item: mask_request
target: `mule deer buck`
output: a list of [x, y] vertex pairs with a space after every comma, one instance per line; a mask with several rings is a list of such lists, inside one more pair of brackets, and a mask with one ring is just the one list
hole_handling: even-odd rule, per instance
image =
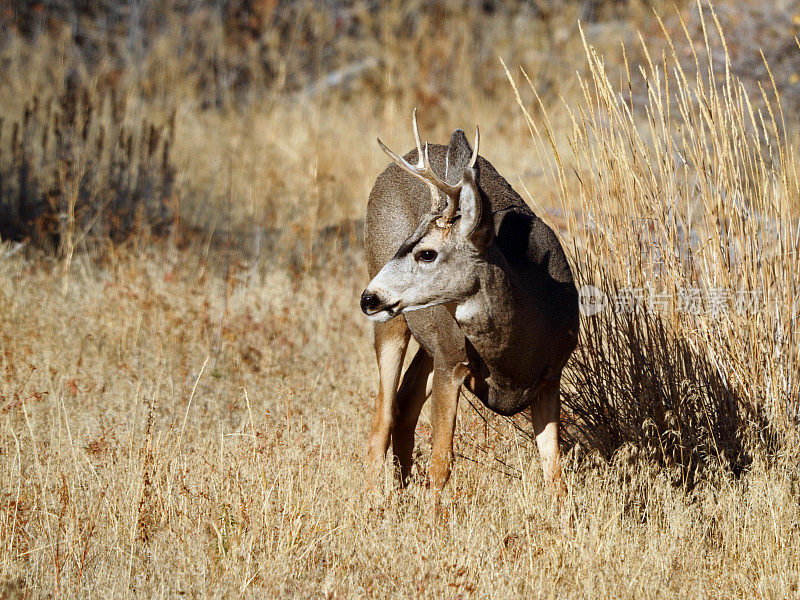
[[[441, 489], [450, 477], [457, 406], [462, 384], [492, 410], [506, 416], [529, 409], [546, 482], [559, 500], [564, 490], [559, 457], [560, 378], [564, 365], [576, 345], [578, 330], [578, 296], [567, 260], [554, 232], [531, 211], [516, 192], [488, 161], [478, 155], [479, 132], [476, 126], [474, 149], [461, 129], [454, 130], [447, 145], [421, 144], [415, 110], [412, 122], [417, 147], [402, 158], [377, 141], [393, 162], [379, 175], [369, 197], [365, 228], [365, 246], [371, 280], [361, 297], [361, 309], [374, 323], [374, 341], [381, 385], [371, 422], [367, 458], [373, 476], [383, 465], [390, 438], [404, 485], [411, 471], [415, 429], [423, 404], [431, 397], [432, 451], [429, 478], [435, 489]], [[400, 382], [405, 353], [412, 334], [420, 347]]]

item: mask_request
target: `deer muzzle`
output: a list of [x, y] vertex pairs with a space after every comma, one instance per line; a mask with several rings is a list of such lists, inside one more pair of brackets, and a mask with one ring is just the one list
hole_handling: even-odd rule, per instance
[[361, 294], [360, 305], [362, 312], [372, 320], [383, 322], [388, 321], [399, 313], [398, 309], [400, 302], [398, 301], [392, 304], [389, 304], [381, 298], [379, 294], [373, 292], [368, 289]]

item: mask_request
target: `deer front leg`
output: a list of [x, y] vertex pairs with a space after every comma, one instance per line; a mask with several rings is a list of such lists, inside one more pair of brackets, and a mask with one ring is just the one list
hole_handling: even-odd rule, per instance
[[405, 353], [410, 339], [410, 333], [404, 318], [399, 317], [385, 323], [376, 323], [374, 331], [374, 340], [380, 380], [378, 396], [373, 411], [367, 449], [367, 467], [370, 481], [374, 482], [383, 465], [389, 444], [395, 407], [395, 401]]
[[401, 486], [407, 484], [412, 468], [415, 430], [421, 410], [428, 396], [428, 381], [433, 369], [433, 359], [426, 353], [424, 349], [420, 348], [405, 373], [396, 398], [396, 412], [391, 435], [393, 452], [397, 460], [400, 474]]
[[546, 381], [539, 393], [537, 400], [530, 406], [530, 414], [535, 434], [545, 481], [557, 505], [561, 506], [567, 490], [562, 475], [560, 460], [559, 435], [560, 401], [560, 379]]
[[431, 415], [433, 432], [432, 437], [432, 453], [429, 473], [430, 483], [436, 491], [441, 490], [448, 481], [451, 471], [453, 451], [453, 441], [460, 388], [463, 377], [454, 376], [451, 372], [434, 368], [431, 397], [432, 407]]

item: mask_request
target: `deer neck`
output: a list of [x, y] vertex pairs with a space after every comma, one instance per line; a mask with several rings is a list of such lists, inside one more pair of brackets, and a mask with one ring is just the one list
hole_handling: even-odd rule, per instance
[[484, 374], [490, 381], [507, 386], [527, 386], [539, 379], [543, 365], [530, 364], [526, 341], [531, 339], [537, 322], [538, 307], [534, 305], [530, 294], [524, 292], [513, 270], [500, 252], [488, 252], [487, 261], [479, 263], [476, 268], [477, 284], [475, 293], [452, 306], [451, 311], [460, 328], [478, 354]]

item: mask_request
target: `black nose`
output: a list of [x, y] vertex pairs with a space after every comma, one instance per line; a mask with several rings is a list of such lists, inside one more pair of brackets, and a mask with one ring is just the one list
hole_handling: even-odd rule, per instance
[[366, 290], [361, 295], [360, 304], [362, 311], [367, 315], [370, 311], [374, 311], [381, 303], [380, 298], [376, 295]]

